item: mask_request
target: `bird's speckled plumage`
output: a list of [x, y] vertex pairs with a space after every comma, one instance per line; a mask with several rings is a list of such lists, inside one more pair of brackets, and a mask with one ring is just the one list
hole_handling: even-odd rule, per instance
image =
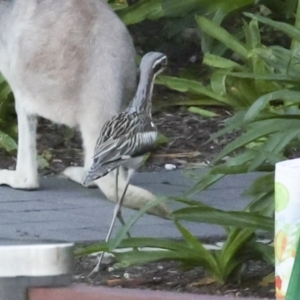
[[121, 165], [126, 166], [132, 159], [143, 155], [151, 150], [155, 144], [157, 136], [157, 129], [152, 120], [151, 107], [151, 100], [154, 80], [156, 75], [162, 71], [166, 65], [166, 55], [156, 52], [150, 52], [143, 57], [140, 68], [141, 72], [140, 76], [140, 80], [136, 95], [126, 110], [105, 123], [100, 133], [96, 146], [92, 165], [85, 182], [87, 183], [103, 176]]
[[150, 117], [142, 112], [134, 112], [130, 114], [125, 113], [122, 113], [105, 124], [100, 137], [95, 148], [95, 152], [93, 165], [89, 173], [94, 173], [97, 177], [103, 176], [125, 162], [127, 159], [143, 155], [152, 149], [155, 143], [157, 136], [157, 129]]

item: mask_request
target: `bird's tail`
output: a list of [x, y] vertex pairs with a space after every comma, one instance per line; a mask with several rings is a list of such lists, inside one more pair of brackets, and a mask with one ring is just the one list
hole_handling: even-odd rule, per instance
[[[141, 208], [145, 205], [152, 201], [156, 200], [156, 196], [150, 192], [142, 188], [133, 185], [129, 185], [129, 186], [123, 201], [123, 206], [139, 210]], [[99, 187], [108, 199], [114, 202], [116, 201], [115, 188], [115, 176], [114, 172], [110, 172], [110, 173], [94, 182], [99, 186]], [[164, 218], [170, 218], [171, 211], [165, 204], [161, 203], [160, 204], [148, 210], [147, 212]], [[126, 178], [120, 167], [120, 171], [118, 183], [118, 189], [119, 197], [121, 197], [126, 184]]]
[[107, 164], [100, 165], [96, 164], [92, 166], [90, 170], [88, 172], [86, 178], [83, 183], [83, 185], [87, 186], [97, 179], [105, 176], [110, 172], [114, 170], [118, 167], [120, 163], [117, 160], [116, 162], [112, 162]]
[[99, 178], [101, 178], [101, 177], [106, 175], [109, 172], [103, 172], [99, 174], [92, 173], [88, 173], [88, 174], [85, 179], [83, 183], [84, 186], [89, 186], [91, 183]]

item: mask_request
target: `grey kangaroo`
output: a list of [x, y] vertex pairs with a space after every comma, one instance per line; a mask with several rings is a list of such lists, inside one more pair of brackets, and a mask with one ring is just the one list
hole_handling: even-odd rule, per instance
[[[0, 183], [18, 189], [35, 189], [39, 186], [37, 169], [36, 136], [37, 117], [41, 116], [54, 122], [77, 128], [81, 131], [85, 153], [83, 167], [69, 167], [62, 173], [69, 179], [82, 184], [92, 162], [94, 148], [101, 128], [107, 119], [119, 113], [135, 92], [136, 76], [135, 53], [132, 41], [126, 28], [110, 8], [105, 0], [0, 0], [0, 70], [10, 85], [15, 97], [15, 107], [17, 112], [19, 133], [18, 138], [18, 149], [16, 170], [0, 170]], [[137, 209], [155, 198], [153, 194], [143, 189], [130, 185], [123, 205]], [[110, 174], [94, 182], [109, 199], [115, 201], [115, 183], [114, 174]], [[165, 205], [159, 205], [150, 212], [165, 217], [170, 212]], [[125, 173], [121, 172], [119, 180], [120, 193], [125, 187]]]

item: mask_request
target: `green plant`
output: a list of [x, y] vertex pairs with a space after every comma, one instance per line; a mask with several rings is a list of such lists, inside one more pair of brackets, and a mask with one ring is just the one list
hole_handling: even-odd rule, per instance
[[[217, 282], [222, 283], [235, 274], [239, 274], [245, 261], [252, 259], [264, 259], [273, 264], [273, 247], [257, 242], [257, 229], [272, 232], [274, 224], [273, 220], [274, 208], [273, 194], [274, 174], [274, 164], [287, 158], [291, 150], [299, 144], [300, 128], [299, 106], [300, 98], [299, 74], [300, 50], [299, 52], [300, 32], [299, 28], [300, 12], [298, 3], [295, 26], [291, 25], [286, 22], [278, 22], [262, 16], [245, 13], [246, 18], [250, 18], [250, 22], [243, 21], [243, 39], [238, 38], [224, 29], [211, 19], [197, 16], [196, 21], [203, 33], [213, 41], [219, 41], [230, 55], [223, 57], [211, 52], [212, 47], [206, 47], [203, 63], [213, 69], [209, 85], [205, 85], [196, 80], [161, 76], [157, 82], [180, 92], [187, 92], [195, 95], [201, 99], [198, 103], [202, 105], [226, 105], [237, 109], [234, 116], [228, 120], [225, 128], [213, 136], [212, 139], [237, 129], [243, 133], [225, 148], [214, 160], [214, 166], [188, 191], [183, 199], [172, 199], [183, 203], [187, 206], [172, 213], [173, 222], [182, 235], [182, 242], [163, 239], [142, 238], [124, 239], [126, 232], [145, 211], [144, 209], [124, 227], [119, 232], [114, 240], [78, 250], [77, 254], [81, 255], [102, 250], [114, 252], [121, 266], [164, 259], [179, 260], [185, 268], [201, 265], [208, 270]], [[241, 212], [222, 211], [189, 199], [192, 194], [200, 192], [228, 174], [246, 173], [253, 171], [265, 172], [249, 186], [245, 193], [253, 198], [252, 202]], [[198, 239], [182, 225], [182, 221], [217, 224], [224, 227], [227, 237], [224, 247], [220, 250], [208, 251]], [[261, 40], [259, 22], [263, 23], [288, 35], [291, 40], [291, 47], [287, 49], [279, 46], [265, 46]], [[120, 253], [117, 249], [128, 248], [149, 247], [158, 251], [132, 251]]]
[[5, 151], [11, 151], [16, 149], [17, 145], [15, 139], [17, 131], [17, 127], [15, 119], [15, 113], [13, 101], [13, 95], [9, 86], [6, 82], [4, 78], [0, 75], [0, 148], [4, 148]]
[[248, 108], [261, 95], [278, 90], [279, 86], [283, 82], [274, 81], [274, 77], [273, 66], [269, 66], [264, 60], [263, 55], [267, 56], [268, 48], [262, 47], [260, 34], [257, 21], [254, 20], [249, 23], [244, 22], [244, 28], [245, 42], [241, 41], [226, 30], [212, 21], [204, 17], [197, 16], [196, 20], [199, 26], [204, 33], [222, 43], [236, 55], [237, 59], [232, 59], [226, 58], [207, 52], [206, 52], [202, 63], [213, 69], [210, 77], [210, 81], [209, 85], [205, 85], [198, 81], [188, 79], [163, 76], [159, 78], [158, 83], [180, 92], [187, 92], [199, 96], [198, 105], [226, 105], [236, 109]]
[[[200, 0], [179, 1], [163, 0], [156, 2], [154, 10], [149, 7], [144, 11], [150, 14], [156, 11], [153, 18], [156, 19], [163, 16], [167, 19], [165, 33], [169, 36], [175, 35], [188, 27], [192, 27], [200, 33], [202, 50], [205, 55], [203, 64], [211, 68], [230, 70], [238, 72], [253, 72], [257, 75], [263, 73], [265, 66], [252, 50], [260, 43], [260, 37], [258, 25], [254, 22], [244, 23], [244, 27], [249, 27], [242, 30], [242, 26], [232, 27], [233, 33], [229, 34], [221, 25], [229, 18], [239, 22], [238, 17], [232, 13], [244, 11], [256, 3], [256, 7], [268, 7], [273, 16], [283, 19], [291, 19], [298, 0], [274, 1], [264, 1], [240, 0], [230, 1], [216, 0], [212, 1]], [[235, 109], [248, 108], [260, 95], [277, 89], [270, 80], [261, 84], [256, 80], [255, 86], [259, 91], [253, 90], [248, 78], [235, 78], [228, 76], [226, 79], [223, 72], [214, 72], [205, 76], [201, 73], [185, 70], [180, 77], [162, 76], [156, 82], [178, 92], [186, 93], [187, 99], [178, 102], [176, 98], [172, 101], [168, 101], [167, 105], [229, 106]], [[128, 8], [134, 15], [142, 13], [133, 6]], [[150, 1], [142, 0], [137, 4], [149, 5]], [[234, 53], [238, 60], [228, 59]], [[225, 89], [225, 84], [232, 86], [231, 90]], [[207, 78], [210, 78], [210, 85], [206, 84]], [[139, 21], [148, 17], [144, 15]], [[129, 23], [135, 23], [134, 18]], [[202, 17], [194, 17], [200, 14]]]
[[234, 0], [229, 2], [222, 0], [188, 0], [184, 1], [178, 0], [140, 0], [129, 6], [126, 0], [109, 0], [109, 2], [114, 9], [121, 10], [117, 12], [125, 24], [129, 25], [141, 22], [146, 19], [155, 20], [164, 17], [168, 19], [165, 29], [168, 37], [175, 36], [187, 27], [196, 27], [194, 16], [198, 14], [209, 16], [212, 19], [219, 24], [229, 15], [235, 11], [244, 10], [254, 5], [254, 4], [266, 6], [272, 13], [281, 17], [288, 18], [292, 18], [296, 6], [297, 0], [261, 0], [257, 1], [253, 0]]
[[[238, 41], [234, 50], [241, 56], [241, 62], [238, 67], [227, 68], [225, 64], [217, 64], [213, 61], [219, 61], [218, 57], [213, 56], [209, 53], [205, 55], [204, 62], [214, 66], [215, 70], [221, 80], [213, 85], [221, 86], [226, 95], [230, 94], [233, 87], [237, 95], [243, 99], [248, 99], [250, 107], [238, 112], [234, 117], [227, 121], [227, 126], [210, 138], [212, 139], [238, 128], [242, 130], [242, 135], [229, 144], [217, 156], [214, 161], [215, 166], [205, 174], [189, 192], [192, 194], [203, 190], [227, 174], [235, 173], [242, 173], [254, 171], [274, 171], [275, 163], [287, 159], [292, 151], [299, 146], [300, 129], [300, 112], [299, 108], [300, 98], [300, 68], [299, 64], [300, 58], [299, 48], [300, 34], [298, 17], [299, 13], [299, 4], [297, 13], [295, 26], [282, 22], [275, 21], [262, 16], [245, 13], [246, 16], [252, 19], [249, 24], [244, 21], [244, 26], [247, 43], [247, 56], [243, 55], [244, 49]], [[258, 21], [283, 32], [291, 38], [290, 50], [280, 46], [264, 46], [261, 42], [258, 27]], [[273, 184], [271, 182], [263, 187], [268, 195], [268, 206], [273, 208]], [[206, 28], [206, 32], [210, 35], [209, 21], [198, 17], [198, 22]], [[252, 188], [252, 195], [258, 201], [262, 196]], [[213, 31], [212, 35], [220, 40], [224, 38], [218, 37], [218, 31]], [[221, 160], [229, 155], [234, 156], [225, 162]], [[228, 67], [231, 61], [225, 60]], [[226, 35], [229, 41], [230, 36]]]
[[[116, 266], [123, 267], [131, 265], [160, 260], [175, 260], [180, 262], [183, 268], [193, 268], [196, 266], [201, 266], [205, 268], [218, 283], [223, 283], [228, 280], [228, 276], [239, 275], [244, 262], [250, 259], [264, 259], [271, 263], [273, 262], [273, 252], [272, 247], [258, 242], [256, 234], [257, 229], [273, 232], [274, 223], [272, 218], [261, 215], [257, 212], [222, 211], [195, 201], [182, 198], [173, 198], [173, 200], [182, 203], [187, 206], [176, 211], [171, 215], [175, 224], [182, 236], [182, 241], [176, 241], [169, 239], [147, 238], [133, 238], [125, 239], [127, 232], [134, 224], [145, 212], [148, 208], [162, 201], [161, 199], [143, 209], [139, 212], [119, 231], [114, 239], [107, 243], [101, 243], [75, 250], [77, 255], [83, 255], [104, 250], [113, 253], [118, 261]], [[227, 238], [223, 247], [219, 250], [215, 250], [211, 251], [206, 249], [199, 239], [195, 236], [182, 225], [181, 221], [204, 223], [218, 224], [224, 227], [227, 233]], [[119, 252], [118, 250], [132, 248], [132, 250]], [[140, 249], [146, 247], [148, 249]]]

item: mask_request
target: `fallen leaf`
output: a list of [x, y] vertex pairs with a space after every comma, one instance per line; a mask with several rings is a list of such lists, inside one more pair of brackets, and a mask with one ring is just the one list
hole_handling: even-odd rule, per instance
[[259, 285], [263, 287], [267, 287], [268, 285], [273, 284], [274, 286], [275, 280], [275, 273], [273, 272], [269, 274], [262, 279], [259, 283]]
[[189, 158], [196, 157], [202, 154], [198, 151], [193, 151], [191, 152], [176, 153], [172, 153], [156, 154], [152, 154], [152, 156], [157, 158], [162, 157], [181, 158], [185, 158], [187, 157]]
[[124, 278], [117, 278], [115, 279], [108, 279], [106, 282], [106, 284], [110, 287], [122, 286], [123, 287], [133, 288], [138, 286], [152, 282], [153, 281], [149, 279], [139, 278], [128, 279]]
[[188, 286], [193, 287], [208, 285], [212, 284], [216, 282], [214, 278], [208, 276], [206, 277], [205, 277], [197, 281], [192, 283]]

